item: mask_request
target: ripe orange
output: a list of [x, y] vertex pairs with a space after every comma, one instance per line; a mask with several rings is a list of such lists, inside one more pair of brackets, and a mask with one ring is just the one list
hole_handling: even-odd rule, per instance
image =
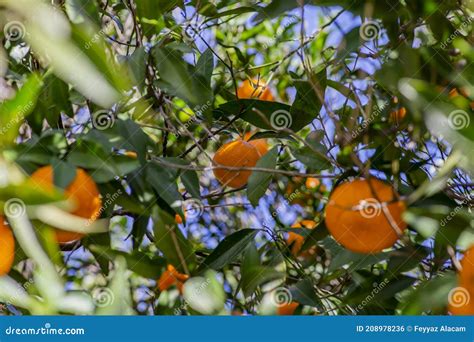
[[274, 101], [273, 95], [271, 91], [263, 80], [259, 79], [254, 79], [251, 81], [247, 79], [243, 81], [237, 90], [237, 95], [239, 99], [246, 99], [257, 98], [261, 100], [270, 101]]
[[173, 265], [168, 264], [166, 269], [163, 273], [158, 280], [158, 287], [160, 291], [164, 291], [168, 289], [173, 286], [176, 286], [181, 293], [185, 282], [189, 277], [188, 275], [179, 273]]
[[402, 214], [405, 209], [405, 204], [398, 199], [393, 188], [389, 185], [377, 179], [371, 178], [367, 180], [359, 179], [344, 183], [336, 187], [330, 196], [325, 212], [327, 228], [336, 241], [351, 251], [370, 254], [379, 252], [386, 248], [393, 246], [399, 237], [397, 233], [392, 227], [382, 207], [386, 208], [393, 222], [402, 233], [406, 228], [406, 224], [402, 219]]
[[403, 121], [403, 120], [405, 117], [407, 112], [405, 107], [401, 107], [401, 108], [397, 110], [390, 113], [390, 122], [397, 124], [398, 124]]
[[319, 179], [310, 177], [308, 179], [307, 177], [305, 184], [306, 188], [310, 189], [314, 189], [318, 187], [321, 183]]
[[0, 277], [9, 273], [13, 264], [14, 258], [15, 247], [15, 243], [12, 231], [10, 230], [4, 222], [4, 218], [0, 216]]
[[474, 315], [474, 246], [471, 246], [465, 253], [461, 262], [462, 270], [459, 272], [458, 279], [459, 290], [454, 289], [449, 300], [449, 311], [455, 315]]
[[[290, 232], [289, 231], [288, 236], [286, 241], [289, 247], [290, 245], [291, 247], [291, 252], [294, 256], [298, 256], [304, 243], [304, 237], [301, 235], [296, 233]], [[290, 227], [295, 228], [301, 228], [303, 227], [308, 229], [312, 229], [316, 227], [317, 225], [315, 221], [311, 220], [303, 220], [300, 222], [295, 223]]]
[[183, 222], [183, 221], [182, 217], [178, 214], [176, 214], [175, 217], [175, 222], [178, 224], [182, 224]]
[[255, 134], [252, 132], [247, 132], [244, 136], [244, 140], [249, 142], [251, 144], [256, 147], [260, 154], [262, 156], [268, 152], [268, 145], [266, 139], [260, 139], [248, 140]]
[[219, 166], [234, 167], [254, 167], [261, 156], [258, 149], [253, 145], [248, 142], [241, 140], [237, 140], [225, 144], [214, 154], [213, 162], [217, 168], [213, 170], [214, 174], [220, 183], [235, 188], [240, 188], [246, 184], [251, 173], [251, 170], [240, 170], [242, 171], [223, 169], [225, 168], [218, 168]]
[[295, 311], [299, 305], [299, 303], [295, 302], [290, 302], [290, 303], [282, 305], [283, 306], [278, 307], [277, 312], [278, 315], [293, 315]]
[[[96, 184], [92, 178], [82, 169], [77, 169], [76, 175], [75, 179], [71, 182], [65, 190], [66, 197], [75, 201], [77, 207], [71, 214], [88, 219], [94, 220], [97, 219], [100, 213], [102, 202], [101, 204], [100, 194]], [[53, 189], [53, 168], [49, 165], [40, 168], [31, 175], [31, 179], [36, 182], [39, 186], [49, 189]], [[68, 243], [82, 238], [85, 234], [57, 229], [56, 232], [56, 240], [60, 243]]]

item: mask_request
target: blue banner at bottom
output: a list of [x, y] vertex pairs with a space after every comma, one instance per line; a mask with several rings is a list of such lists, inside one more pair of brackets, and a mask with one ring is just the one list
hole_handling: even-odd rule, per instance
[[351, 341], [398, 341], [434, 342], [439, 341], [474, 342], [474, 316], [464, 317], [442, 316], [338, 316], [332, 317], [324, 316], [268, 316], [260, 317], [242, 316], [238, 317], [168, 316], [145, 317], [141, 316], [124, 317], [84, 316], [25, 316], [19, 317], [5, 316], [0, 318], [0, 342], [19, 341], [98, 341], [141, 341], [148, 339], [155, 341], [231, 342], [232, 341], [244, 342], [315, 341], [322, 342]]

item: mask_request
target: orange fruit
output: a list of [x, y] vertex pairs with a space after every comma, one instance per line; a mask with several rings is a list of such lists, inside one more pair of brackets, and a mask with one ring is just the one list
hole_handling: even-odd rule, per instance
[[405, 107], [401, 107], [401, 108], [397, 110], [390, 113], [390, 122], [397, 124], [398, 124], [403, 121], [403, 120], [405, 117], [407, 112]]
[[4, 222], [4, 218], [0, 216], [0, 277], [9, 273], [13, 264], [14, 259], [15, 245], [14, 237], [12, 232], [8, 226]]
[[310, 177], [308, 179], [307, 177], [305, 184], [306, 188], [310, 189], [314, 189], [318, 187], [321, 183], [319, 179]]
[[239, 99], [249, 99], [256, 98], [260, 100], [270, 101], [274, 101], [273, 95], [271, 91], [267, 86], [265, 82], [261, 79], [254, 79], [251, 81], [247, 79], [241, 83], [237, 90], [237, 95]]
[[175, 222], [178, 224], [182, 224], [183, 222], [183, 221], [182, 217], [178, 214], [176, 214], [175, 217]]
[[137, 157], [137, 153], [133, 151], [128, 151], [124, 152], [124, 155], [134, 159], [138, 158]]
[[359, 179], [344, 183], [336, 187], [331, 194], [325, 210], [326, 226], [336, 241], [348, 249], [354, 252], [370, 254], [379, 252], [394, 245], [399, 236], [391, 224], [382, 207], [386, 208], [392, 221], [402, 233], [406, 228], [406, 224], [402, 219], [402, 214], [406, 208], [404, 202], [398, 200], [394, 190], [391, 186], [375, 178]]
[[163, 273], [158, 280], [158, 289], [161, 291], [169, 290], [168, 289], [173, 286], [176, 286], [181, 293], [185, 282], [189, 277], [188, 275], [179, 273], [173, 265], [168, 264], [166, 269]]
[[[65, 190], [65, 194], [68, 199], [72, 199], [75, 203], [77, 207], [72, 213], [73, 215], [92, 220], [96, 220], [99, 216], [102, 204], [99, 191], [95, 182], [83, 169], [77, 169], [76, 176], [73, 181], [69, 184]], [[31, 179], [40, 186], [47, 189], [51, 189], [54, 187], [53, 178], [53, 168], [49, 165], [40, 168], [31, 175]], [[82, 238], [85, 234], [56, 229], [56, 240], [60, 243], [68, 243]]]
[[278, 315], [293, 315], [295, 311], [299, 305], [299, 303], [295, 302], [290, 302], [290, 303], [282, 305], [283, 306], [278, 307], [277, 312]]
[[458, 276], [458, 288], [451, 290], [454, 291], [450, 294], [448, 310], [455, 315], [474, 315], [474, 246], [471, 246], [465, 253], [461, 263], [462, 268]]
[[244, 136], [244, 140], [247, 141], [251, 144], [256, 147], [260, 154], [262, 156], [268, 152], [268, 145], [266, 139], [260, 139], [248, 140], [255, 134], [251, 132], [247, 132]]
[[[304, 243], [304, 237], [299, 234], [291, 232], [288, 232], [288, 236], [286, 240], [286, 242], [290, 247], [291, 245], [291, 252], [294, 256], [298, 256]], [[292, 225], [291, 228], [301, 228], [303, 227], [308, 229], [312, 229], [316, 227], [317, 223], [312, 220], [303, 220], [300, 222], [298, 222]]]
[[240, 188], [246, 184], [251, 173], [251, 170], [232, 170], [221, 168], [218, 166], [235, 167], [254, 167], [261, 156], [259, 150], [253, 145], [248, 142], [241, 140], [237, 140], [225, 144], [214, 154], [213, 162], [216, 167], [213, 171], [215, 176], [220, 183], [235, 188]]

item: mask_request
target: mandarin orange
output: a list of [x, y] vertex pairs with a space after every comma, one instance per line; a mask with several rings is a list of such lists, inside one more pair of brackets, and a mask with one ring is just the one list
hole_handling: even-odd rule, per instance
[[246, 184], [251, 173], [251, 170], [231, 170], [223, 168], [219, 168], [219, 166], [232, 167], [254, 167], [260, 158], [261, 155], [258, 149], [253, 145], [248, 142], [241, 140], [237, 140], [224, 144], [215, 154], [213, 160], [214, 165], [216, 166], [213, 171], [216, 178], [221, 184], [235, 188], [240, 188]]
[[252, 132], [247, 132], [244, 136], [244, 140], [256, 147], [260, 154], [262, 156], [268, 152], [268, 144], [266, 140], [267, 139], [260, 139], [248, 140], [255, 134]]
[[448, 310], [455, 315], [474, 315], [474, 246], [471, 246], [465, 253], [461, 263], [462, 268], [459, 273], [458, 278], [458, 288], [453, 289], [450, 294]]
[[[95, 182], [83, 169], [77, 169], [76, 175], [73, 181], [65, 188], [65, 194], [68, 199], [72, 199], [75, 203], [76, 207], [72, 214], [83, 218], [92, 220], [96, 220], [99, 216], [102, 204], [99, 191]], [[50, 165], [39, 168], [31, 175], [31, 179], [40, 186], [48, 189], [52, 189], [54, 185], [53, 180], [53, 167]], [[57, 242], [62, 243], [68, 243], [82, 238], [85, 234], [57, 229], [55, 233]]]
[[401, 219], [405, 208], [404, 202], [399, 200], [393, 188], [389, 185], [375, 178], [370, 178], [369, 180], [359, 179], [344, 183], [336, 187], [330, 196], [325, 212], [326, 226], [336, 241], [348, 249], [354, 252], [370, 254], [379, 252], [394, 245], [400, 235], [406, 228], [406, 223]]
[[7, 275], [10, 271], [14, 261], [15, 243], [14, 237], [12, 232], [8, 226], [4, 222], [4, 218], [0, 216], [0, 276]]

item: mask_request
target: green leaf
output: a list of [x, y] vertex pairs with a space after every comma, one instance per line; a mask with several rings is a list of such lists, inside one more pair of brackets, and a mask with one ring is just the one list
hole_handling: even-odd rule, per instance
[[246, 247], [254, 238], [258, 231], [253, 229], [242, 229], [224, 238], [214, 250], [202, 263], [199, 268], [201, 270], [209, 268], [219, 270], [236, 260]]
[[[311, 123], [317, 113], [313, 116], [296, 108], [292, 109], [289, 105], [277, 102], [252, 99], [238, 99], [240, 100], [229, 101], [221, 105], [214, 113], [215, 117], [227, 117], [237, 115], [243, 120], [257, 127], [268, 130], [274, 130], [284, 128], [289, 128], [296, 132]], [[272, 121], [274, 125], [272, 127]]]
[[167, 261], [161, 257], [155, 257], [151, 258], [147, 255], [141, 252], [134, 252], [131, 254], [114, 250], [108, 247], [93, 244], [88, 248], [92, 251], [112, 261], [119, 256], [123, 257], [126, 261], [129, 269], [138, 275], [148, 279], [157, 279], [160, 277], [167, 265]]
[[211, 49], [206, 49], [206, 51], [202, 53], [196, 64], [196, 70], [203, 78], [207, 83], [209, 85], [211, 84], [211, 80], [212, 74], [214, 70], [214, 56]]
[[304, 164], [309, 168], [318, 171], [325, 170], [331, 167], [330, 162], [323, 156], [325, 156], [324, 152], [317, 153], [313, 150], [307, 146], [305, 146], [297, 150], [292, 148], [292, 153], [294, 157]]
[[258, 23], [264, 20], [272, 19], [282, 14], [299, 6], [297, 0], [274, 0], [267, 6], [262, 8], [257, 16], [253, 19], [254, 23]]
[[170, 207], [175, 209], [178, 213], [183, 216], [180, 206], [176, 206], [176, 204], [180, 203], [183, 199], [181, 195], [178, 190], [177, 181], [177, 173], [174, 169], [167, 168], [157, 163], [153, 162], [149, 162], [146, 167], [145, 173], [147, 182], [154, 188], [157, 193]]
[[[248, 181], [247, 192], [247, 196], [250, 202], [253, 206], [257, 206], [260, 198], [264, 195], [271, 181], [272, 177], [272, 173], [266, 172], [253, 171], [250, 176]], [[278, 155], [278, 146], [275, 146], [268, 152], [257, 162], [256, 167], [259, 168], [275, 169], [277, 161]]]
[[157, 68], [161, 79], [158, 85], [169, 93], [182, 99], [191, 107], [193, 107], [207, 103], [212, 99], [212, 92], [209, 85], [202, 75], [197, 72], [194, 67], [186, 63], [177, 51], [169, 48], [161, 47], [155, 47], [153, 51]]
[[318, 297], [316, 293], [312, 282], [308, 279], [305, 279], [298, 282], [289, 288], [291, 295], [293, 301], [297, 302], [303, 305], [307, 305], [319, 308], [321, 308], [321, 302]]
[[17, 93], [15, 97], [2, 103], [0, 106], [0, 147], [12, 144], [17, 136], [18, 135], [18, 131], [25, 118], [34, 110], [42, 85], [41, 78], [36, 74], [32, 74]]
[[170, 264], [177, 268], [180, 272], [189, 274], [196, 266], [196, 260], [193, 248], [188, 240], [183, 235], [180, 230], [176, 225], [174, 218], [164, 211], [156, 207], [153, 212], [154, 230], [155, 244], [165, 257]]
[[449, 291], [457, 285], [457, 276], [453, 273], [446, 274], [441, 274], [419, 285], [405, 298], [401, 304], [401, 313], [404, 315], [420, 315], [426, 312], [435, 311], [432, 313], [442, 313], [448, 302], [448, 297]]
[[62, 189], [67, 188], [71, 182], [75, 179], [76, 175], [76, 170], [75, 166], [69, 163], [60, 160], [56, 160], [52, 162], [54, 171], [53, 174], [53, 181], [54, 185]]

